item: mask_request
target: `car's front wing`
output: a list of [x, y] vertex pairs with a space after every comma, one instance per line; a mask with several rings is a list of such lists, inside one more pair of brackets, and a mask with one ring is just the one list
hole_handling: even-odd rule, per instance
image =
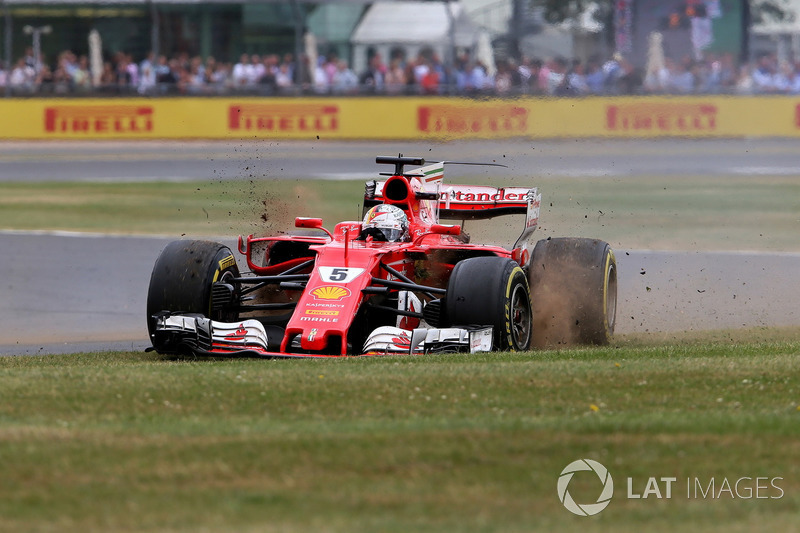
[[[341, 354], [299, 353], [285, 353], [278, 350], [282, 339], [273, 332], [268, 333], [260, 321], [252, 319], [231, 323], [214, 321], [197, 314], [176, 314], [162, 312], [154, 316], [155, 326], [151, 340], [159, 353], [204, 356], [252, 356], [276, 358], [341, 357]], [[492, 327], [438, 328], [421, 328], [409, 330], [388, 326], [375, 329], [366, 339], [361, 355], [419, 355], [429, 353], [462, 352], [472, 353], [491, 351], [493, 332]]]

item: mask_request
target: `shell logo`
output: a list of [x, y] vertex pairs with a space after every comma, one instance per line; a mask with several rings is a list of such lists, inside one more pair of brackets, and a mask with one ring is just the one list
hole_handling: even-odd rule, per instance
[[336, 286], [319, 286], [311, 292], [315, 299], [320, 300], [340, 300], [348, 296], [351, 294], [350, 290], [344, 287]]

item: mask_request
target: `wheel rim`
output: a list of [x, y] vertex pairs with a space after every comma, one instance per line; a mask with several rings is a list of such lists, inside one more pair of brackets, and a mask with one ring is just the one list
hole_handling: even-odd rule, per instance
[[615, 323], [617, 300], [617, 278], [615, 265], [612, 263], [609, 265], [606, 277], [607, 282], [605, 302], [606, 304], [605, 312], [606, 324], [609, 334], [613, 334]]
[[513, 348], [523, 350], [529, 348], [532, 325], [532, 317], [530, 301], [528, 293], [524, 285], [520, 284], [514, 288], [511, 299], [511, 331]]

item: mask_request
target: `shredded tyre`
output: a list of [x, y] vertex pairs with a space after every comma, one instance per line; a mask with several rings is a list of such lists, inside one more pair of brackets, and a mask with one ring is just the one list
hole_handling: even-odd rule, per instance
[[533, 317], [533, 346], [538, 348], [582, 344], [609, 344], [614, 332], [617, 301], [617, 269], [614, 254], [608, 243], [596, 239], [576, 238], [555, 238], [539, 241], [535, 246], [529, 268]]

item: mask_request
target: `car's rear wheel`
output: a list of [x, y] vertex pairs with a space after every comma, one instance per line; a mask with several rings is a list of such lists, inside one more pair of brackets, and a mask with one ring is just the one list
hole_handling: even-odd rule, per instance
[[446, 314], [448, 322], [455, 326], [478, 325], [492, 326], [494, 330], [494, 348], [501, 350], [527, 350], [530, 344], [532, 325], [532, 316], [528, 284], [525, 274], [518, 264], [510, 259], [492, 256], [465, 259], [456, 264], [449, 279], [446, 299]]
[[234, 256], [228, 247], [216, 242], [197, 240], [181, 240], [169, 243], [161, 253], [155, 263], [151, 277], [147, 301], [147, 318], [148, 330], [152, 339], [155, 326], [153, 315], [162, 311], [189, 313], [196, 313], [212, 319], [229, 322], [238, 319], [237, 311], [230, 306], [214, 305], [212, 301], [212, 287], [214, 283], [228, 280], [239, 276], [239, 270]]
[[608, 243], [596, 239], [576, 238], [554, 238], [539, 241], [534, 248], [529, 270], [533, 316], [533, 346], [537, 348], [579, 344], [609, 344], [614, 331], [617, 301], [617, 269], [614, 254]]

